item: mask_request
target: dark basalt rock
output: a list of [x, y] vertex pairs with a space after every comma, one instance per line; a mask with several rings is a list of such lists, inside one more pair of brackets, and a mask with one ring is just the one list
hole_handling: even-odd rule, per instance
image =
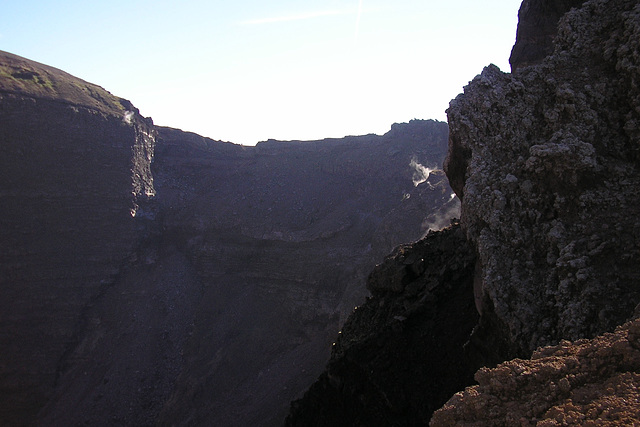
[[482, 316], [471, 340], [481, 354], [496, 343], [504, 344], [503, 356], [531, 356], [531, 360], [515, 359], [476, 373], [478, 384], [454, 395], [430, 422], [432, 426], [467, 425], [636, 425], [640, 418], [637, 408], [640, 358], [638, 350], [638, 319], [616, 328], [630, 318], [637, 318], [640, 298], [640, 227], [637, 191], [640, 186], [638, 81], [639, 77], [640, 9], [637, 2], [591, 0], [560, 18], [553, 52], [538, 64], [521, 68], [511, 76], [490, 65], [453, 101], [448, 111], [451, 134], [449, 156], [445, 165], [456, 190], [464, 193], [461, 223], [478, 254], [476, 280]]
[[37, 99], [30, 96], [0, 91], [0, 243], [0, 371], [0, 418], [9, 425], [30, 424], [51, 393], [61, 374], [63, 356], [76, 345], [86, 310], [116, 279], [122, 266], [145, 235], [135, 215], [147, 207], [148, 198], [153, 194], [150, 167], [155, 131], [151, 122], [123, 106], [118, 112], [106, 105], [104, 109], [90, 108], [50, 99]]
[[290, 401], [300, 396], [319, 374], [328, 357], [333, 337], [353, 307], [365, 298], [365, 277], [377, 260], [402, 240], [424, 234], [431, 221], [423, 214], [438, 204], [442, 214], [456, 205], [442, 172], [433, 173], [426, 182], [414, 187], [411, 160], [443, 156], [447, 129], [438, 123], [417, 121], [396, 127], [388, 135], [305, 142], [268, 141], [251, 148], [216, 142], [170, 129], [160, 129], [153, 171], [166, 235], [179, 235], [185, 250], [197, 270], [203, 284], [201, 306], [196, 317], [192, 339], [186, 346], [190, 358], [176, 383], [176, 390], [159, 415], [161, 422], [226, 425], [282, 425]]
[[420, 238], [459, 207], [441, 170], [428, 171], [421, 165], [437, 168], [445, 156], [448, 130], [446, 123], [419, 120], [394, 125], [389, 133], [309, 142], [266, 141], [253, 148], [215, 141], [175, 129], [155, 127], [127, 101], [61, 71], [6, 53], [0, 53], [0, 354], [0, 420], [9, 425], [156, 425], [281, 425], [290, 404], [320, 374], [340, 324], [367, 293], [363, 283], [374, 264], [399, 243]]
[[475, 257], [459, 225], [429, 234], [426, 238], [410, 245], [402, 245], [373, 270], [367, 283], [373, 295], [348, 318], [336, 342], [326, 370], [300, 401], [293, 402], [286, 426], [421, 425], [457, 390], [472, 382], [473, 372], [480, 367], [467, 357], [464, 347], [478, 318], [473, 299], [473, 274]]
[[[461, 228], [438, 233], [438, 246], [457, 245], [476, 255], [474, 271], [466, 270], [464, 285], [456, 289], [444, 279], [433, 289], [449, 289], [433, 299], [427, 297], [416, 322], [401, 311], [414, 308], [407, 295], [421, 295], [421, 271], [430, 271], [410, 249], [402, 248], [372, 273], [368, 284], [374, 296], [348, 319], [326, 370], [301, 400], [293, 403], [288, 425], [426, 425], [436, 402], [442, 402], [439, 392], [454, 384], [473, 384], [468, 371], [515, 357], [529, 357], [539, 345], [561, 345], [537, 351], [535, 359], [550, 356], [547, 361], [515, 361], [477, 372], [480, 385], [452, 397], [433, 425], [561, 425], [576, 425], [600, 415], [613, 423], [637, 421], [637, 409], [627, 404], [635, 395], [637, 352], [633, 351], [637, 322], [616, 333], [615, 341], [608, 334], [588, 344], [583, 338], [611, 331], [631, 317], [640, 298], [640, 228], [637, 190], [640, 186], [639, 75], [640, 10], [636, 1], [537, 2], [524, 0], [521, 10], [517, 44], [512, 57], [513, 75], [489, 65], [452, 103], [448, 111], [450, 135], [445, 171], [462, 203]], [[585, 356], [584, 350], [598, 360], [584, 369], [576, 366], [574, 355]], [[436, 325], [426, 314], [447, 318], [445, 307], [460, 315]], [[443, 278], [458, 270], [437, 262], [433, 266]], [[440, 364], [454, 368], [441, 377], [430, 369]], [[475, 298], [479, 319], [468, 314]], [[575, 404], [592, 412], [581, 419]], [[534, 375], [520, 375], [532, 366]], [[579, 340], [573, 345], [562, 339]], [[466, 317], [468, 323], [454, 323]], [[590, 356], [579, 362], [589, 364]], [[603, 409], [612, 401], [611, 411]]]
[[[538, 65], [526, 67], [511, 75], [502, 73], [495, 67], [489, 66], [465, 88], [465, 93], [451, 102], [448, 112], [450, 126], [450, 156], [444, 164], [456, 191], [463, 195], [461, 222], [479, 254], [480, 269], [477, 280], [484, 307], [495, 316], [491, 323], [500, 323], [509, 331], [506, 340], [512, 343], [514, 355], [526, 356], [539, 346], [557, 343], [561, 339], [589, 337], [611, 330], [629, 318], [640, 298], [639, 284], [640, 240], [639, 203], [635, 194], [639, 185], [638, 85], [638, 25], [637, 5], [635, 1], [589, 2], [560, 19], [554, 53]], [[453, 158], [451, 154], [467, 152], [467, 158]]]
[[579, 7], [586, 0], [523, 0], [518, 15], [519, 20], [515, 44], [512, 50], [509, 60], [512, 71], [516, 71], [517, 69], [538, 63], [553, 52], [553, 41], [557, 32], [557, 25], [560, 18], [572, 8]]

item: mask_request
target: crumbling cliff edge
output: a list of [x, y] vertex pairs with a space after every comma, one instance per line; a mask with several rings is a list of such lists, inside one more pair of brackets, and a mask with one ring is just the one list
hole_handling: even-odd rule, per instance
[[[640, 92], [640, 7], [634, 0], [560, 2], [524, 0], [521, 8], [518, 41], [511, 59], [514, 73], [504, 73], [491, 64], [451, 102], [448, 114], [450, 128], [449, 147], [445, 169], [453, 189], [462, 201], [460, 224], [474, 258], [472, 271], [467, 279], [479, 317], [464, 341], [455, 334], [459, 325], [448, 330], [451, 336], [424, 350], [424, 363], [435, 364], [450, 360], [460, 374], [510, 359], [534, 357], [535, 361], [506, 362], [495, 369], [481, 369], [475, 376], [480, 385], [455, 396], [433, 420], [433, 425], [535, 425], [578, 424], [616, 414], [612, 422], [640, 420], [637, 411], [622, 404], [624, 397], [637, 398], [632, 391], [639, 371], [634, 322], [610, 336], [584, 341], [609, 332], [632, 318], [640, 297], [640, 203], [636, 195], [640, 186]], [[448, 333], [426, 327], [420, 338], [409, 329], [396, 328], [394, 339], [380, 340], [378, 349], [357, 350], [362, 332], [385, 326], [372, 313], [365, 327], [343, 330], [325, 374], [303, 399], [293, 404], [288, 425], [323, 425], [321, 413], [337, 412], [354, 425], [366, 425], [366, 412], [352, 415], [340, 402], [371, 402], [370, 395], [357, 387], [376, 390], [375, 417], [388, 425], [412, 425], [428, 423], [431, 407], [446, 403], [447, 385], [464, 383], [464, 375], [425, 376], [420, 361], [399, 350], [392, 362], [371, 363], [376, 356], [392, 350], [398, 340], [418, 349], [428, 335]], [[466, 315], [463, 293], [450, 292], [422, 306], [433, 313], [445, 307], [457, 307], [461, 318]], [[351, 325], [381, 304], [375, 295], [356, 311], [347, 325]], [[439, 258], [424, 256], [424, 271], [450, 272]], [[407, 361], [406, 369], [418, 373], [395, 381], [388, 373]], [[599, 354], [592, 364], [612, 368], [579, 371], [586, 356]], [[400, 399], [402, 389], [414, 391], [423, 386], [423, 400]], [[405, 266], [385, 270], [387, 283], [395, 283]], [[393, 288], [394, 301], [407, 300], [409, 288]], [[536, 373], [557, 369], [552, 385], [540, 385], [552, 377]], [[574, 416], [580, 407], [589, 414], [581, 418]], [[363, 342], [376, 342], [375, 333]], [[535, 50], [536, 39], [545, 45]], [[350, 372], [348, 376], [332, 375], [337, 372]], [[346, 341], [351, 351], [342, 351]], [[441, 239], [432, 234], [425, 239]], [[510, 410], [521, 404], [521, 411]]]
[[452, 102], [448, 113], [451, 130], [450, 148], [446, 166], [452, 186], [463, 199], [461, 220], [478, 255], [475, 290], [481, 317], [479, 329], [486, 332], [498, 325], [507, 356], [527, 357], [535, 350], [531, 361], [516, 359], [476, 373], [479, 384], [455, 396], [434, 417], [431, 425], [631, 425], [639, 422], [637, 386], [640, 367], [637, 338], [637, 319], [611, 333], [617, 326], [638, 315], [633, 313], [640, 299], [640, 204], [636, 196], [640, 185], [639, 86], [640, 6], [634, 1], [591, 1], [569, 11], [559, 20], [551, 54], [536, 63], [517, 67], [511, 76], [489, 66]]

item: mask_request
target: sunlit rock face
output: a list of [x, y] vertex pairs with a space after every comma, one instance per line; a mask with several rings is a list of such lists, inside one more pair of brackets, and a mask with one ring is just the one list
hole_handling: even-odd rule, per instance
[[504, 325], [513, 354], [528, 354], [538, 346], [554, 343], [559, 340], [592, 336], [610, 330], [627, 319], [640, 299], [640, 230], [638, 190], [640, 97], [638, 92], [640, 31], [640, 9], [635, 1], [590, 1], [566, 14], [559, 22], [554, 52], [538, 65], [523, 67], [513, 74], [505, 74], [492, 65], [488, 67], [466, 87], [464, 93], [451, 102], [448, 114], [451, 132], [449, 153], [445, 167], [455, 191], [463, 198], [461, 220], [469, 238], [477, 249], [480, 266], [476, 280], [484, 319]]
[[638, 402], [640, 396], [640, 318], [618, 327], [613, 333], [607, 333], [590, 340], [582, 339], [575, 342], [562, 341], [559, 345], [537, 349], [529, 360], [516, 359], [505, 362], [492, 369], [484, 368], [478, 371], [475, 376], [478, 384], [456, 394], [439, 410], [435, 413], [430, 423], [432, 427], [489, 425], [494, 426], [532, 425], [541, 426], [626, 426], [637, 425], [640, 421]]
[[2, 52], [0, 60], [0, 346], [0, 419], [9, 424], [74, 425], [282, 425], [291, 400], [300, 396], [323, 368], [342, 320], [366, 297], [365, 278], [375, 263], [399, 243], [416, 240], [457, 214], [459, 206], [440, 167], [446, 151], [448, 130], [446, 123], [418, 120], [394, 125], [387, 134], [308, 142], [267, 141], [253, 148], [215, 141], [174, 129], [155, 127], [127, 101], [51, 67]]

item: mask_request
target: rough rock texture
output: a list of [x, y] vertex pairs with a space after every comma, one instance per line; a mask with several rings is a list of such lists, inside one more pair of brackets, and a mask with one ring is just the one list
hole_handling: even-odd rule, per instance
[[157, 415], [174, 390], [176, 380], [185, 362], [185, 347], [193, 332], [194, 314], [198, 306], [201, 288], [196, 272], [187, 259], [174, 245], [165, 241], [147, 241], [120, 272], [114, 283], [110, 286], [85, 309], [76, 345], [61, 359], [61, 374], [56, 382], [53, 394], [39, 414], [38, 425], [157, 425]]
[[[134, 251], [142, 236], [137, 213], [154, 193], [149, 164], [153, 153], [154, 130], [151, 121], [140, 117], [127, 101], [118, 100], [99, 87], [81, 81], [61, 72], [3, 53], [0, 83], [0, 346], [0, 417], [6, 425], [31, 423], [38, 410], [50, 396], [62, 368], [60, 362], [77, 341], [77, 335], [85, 310], [114, 280], [127, 257]], [[72, 82], [81, 94], [76, 97], [66, 94], [65, 89]], [[36, 98], [41, 90], [47, 90], [54, 95]]]
[[[434, 425], [535, 425], [562, 425], [566, 423], [634, 423], [638, 418], [638, 323], [629, 324], [617, 332], [592, 342], [578, 341], [572, 345], [562, 339], [585, 339], [610, 331], [630, 318], [640, 298], [640, 202], [636, 196], [640, 187], [639, 88], [640, 5], [635, 1], [592, 0], [573, 10], [583, 2], [524, 1], [521, 9], [517, 43], [512, 60], [515, 72], [508, 75], [489, 65], [452, 103], [449, 110], [450, 140], [445, 169], [452, 187], [461, 199], [461, 227], [477, 260], [467, 282], [481, 317], [469, 337], [470, 324], [456, 325], [451, 318], [437, 326], [424, 319], [416, 320], [420, 333], [400, 327], [389, 334], [391, 318], [404, 325], [409, 316], [387, 312], [392, 295], [402, 302], [408, 289], [406, 271], [388, 262], [377, 268], [368, 281], [374, 296], [348, 319], [326, 371], [301, 400], [293, 404], [288, 425], [419, 425], [428, 422], [431, 407], [443, 396], [423, 385], [445, 379], [440, 389], [472, 380], [464, 374], [480, 366], [491, 366], [516, 356], [529, 357], [537, 347], [562, 342], [562, 346], [539, 350], [532, 361], [514, 360], [492, 370], [484, 368], [475, 376], [481, 384], [454, 398], [434, 420]], [[442, 317], [441, 306], [465, 316], [468, 311], [458, 311], [471, 296], [450, 291], [438, 297], [428, 311]], [[429, 369], [448, 362], [458, 370], [441, 377]], [[442, 234], [440, 246], [455, 240], [451, 235]], [[445, 278], [453, 271], [446, 264], [438, 273]], [[395, 348], [395, 357], [388, 357], [387, 346]], [[387, 289], [384, 299], [374, 291], [378, 289]]]
[[439, 205], [443, 212], [456, 205], [442, 171], [431, 173], [425, 182], [413, 185], [426, 178], [412, 160], [422, 163], [444, 157], [447, 129], [442, 123], [417, 121], [403, 125], [394, 125], [388, 134], [299, 143], [268, 141], [249, 148], [219, 143], [169, 129], [161, 129], [154, 171], [165, 235], [179, 235], [203, 282], [202, 303], [194, 327], [194, 339], [188, 343], [189, 360], [176, 383], [176, 389], [159, 418], [165, 422], [226, 425], [281, 425], [291, 400], [297, 398], [319, 374], [328, 357], [334, 335], [355, 304], [365, 299], [365, 278], [377, 260], [403, 240], [421, 238], [430, 224], [424, 213]]
[[638, 198], [640, 157], [640, 94], [638, 85], [640, 60], [640, 6], [634, 1], [587, 1], [581, 9], [572, 10], [560, 20], [554, 53], [538, 65], [522, 68], [510, 76], [490, 65], [465, 88], [465, 92], [452, 101], [448, 113], [450, 128], [450, 148], [445, 165], [452, 187], [462, 199], [461, 221], [478, 254], [479, 265], [476, 290], [482, 315], [481, 323], [500, 325], [505, 330], [510, 355], [528, 355], [539, 346], [556, 343], [561, 339], [589, 337], [611, 330], [628, 319], [640, 298], [640, 202]]
[[478, 367], [466, 360], [463, 347], [477, 321], [477, 317], [472, 294], [474, 255], [459, 225], [430, 234], [419, 242], [400, 246], [372, 271], [367, 284], [373, 295], [350, 316], [339, 335], [326, 370], [308, 391], [302, 399], [293, 403], [286, 426], [321, 426], [420, 425], [426, 423], [432, 412], [443, 404], [454, 391], [471, 382], [473, 373]]
[[539, 63], [546, 57], [553, 52], [553, 41], [557, 32], [557, 24], [559, 19], [572, 8], [580, 6], [586, 0], [523, 0], [518, 13], [518, 26], [516, 40], [509, 59], [512, 71], [530, 65]]
[[[487, 67], [452, 104], [448, 112], [451, 130], [450, 149], [445, 166], [453, 188], [462, 198], [462, 223], [478, 254], [475, 293], [482, 316], [470, 342], [479, 354], [498, 343], [503, 346], [503, 355], [529, 355], [538, 345], [561, 343], [535, 351], [530, 360], [515, 359], [491, 369], [483, 368], [474, 375], [479, 384], [455, 395], [432, 419], [431, 426], [532, 425], [639, 425], [640, 322], [636, 305], [640, 298], [640, 240], [639, 203], [636, 196], [640, 183], [639, 92], [640, 5], [633, 1], [609, 1], [591, 0], [560, 18], [553, 53], [535, 66], [521, 67], [512, 75], [502, 74], [496, 67]], [[637, 319], [592, 340], [584, 339], [611, 330], [631, 317]]]
[[572, 343], [565, 341], [556, 346], [541, 348], [534, 353], [530, 360], [515, 359], [501, 364], [493, 369], [483, 368], [474, 375], [478, 384], [454, 395], [432, 418], [430, 426], [536, 426], [545, 427], [573, 425], [578, 426], [628, 426], [640, 424], [640, 319], [635, 319], [616, 329], [615, 333], [607, 333], [591, 340], [582, 339]]
[[388, 134], [306, 142], [267, 141], [255, 147], [243, 147], [168, 128], [156, 128], [127, 102], [61, 71], [5, 53], [0, 54], [0, 326], [0, 421], [10, 425], [282, 425], [291, 400], [298, 398], [321, 372], [340, 324], [366, 294], [364, 282], [375, 262], [400, 242], [416, 240], [459, 211], [440, 165], [446, 152], [448, 129], [445, 123], [419, 120], [393, 125]]

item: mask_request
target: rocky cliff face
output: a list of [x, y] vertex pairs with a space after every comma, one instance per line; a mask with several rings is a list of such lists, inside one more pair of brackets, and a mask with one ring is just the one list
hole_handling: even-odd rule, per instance
[[[473, 293], [479, 317], [475, 327], [436, 325], [420, 320], [421, 334], [399, 327], [387, 335], [387, 302], [381, 303], [375, 293], [349, 320], [325, 372], [302, 400], [293, 403], [289, 425], [369, 425], [368, 412], [384, 425], [414, 425], [428, 422], [433, 405], [446, 400], [447, 386], [471, 381], [466, 372], [517, 356], [528, 358], [537, 347], [562, 342], [561, 346], [539, 350], [531, 362], [518, 360], [475, 374], [480, 385], [454, 397], [434, 419], [434, 425], [536, 425], [581, 425], [599, 417], [614, 422], [637, 422], [639, 416], [623, 399], [634, 398], [637, 366], [635, 323], [592, 342], [579, 341], [574, 344], [561, 340], [590, 338], [613, 329], [630, 318], [640, 299], [640, 223], [637, 196], [640, 140], [638, 130], [640, 8], [636, 2], [592, 0], [585, 2], [523, 2], [516, 48], [512, 57], [513, 75], [489, 65], [448, 108], [450, 137], [445, 169], [452, 187], [463, 202], [460, 224], [476, 257], [466, 290]], [[378, 268], [370, 280], [392, 289], [403, 302], [412, 291], [404, 265], [390, 263]], [[447, 291], [431, 301], [430, 312], [456, 307], [459, 320], [468, 314], [465, 303], [469, 294]], [[449, 363], [458, 367], [444, 386], [428, 366]], [[432, 267], [444, 278], [459, 268], [440, 264], [436, 256]], [[400, 349], [396, 358], [388, 362], [385, 341]], [[415, 357], [396, 342], [410, 342], [424, 358]], [[416, 376], [387, 375], [402, 364]], [[419, 390], [424, 399], [402, 399], [406, 390]], [[433, 336], [442, 336], [438, 346], [419, 348]], [[455, 334], [472, 328], [473, 332], [463, 338]], [[367, 344], [383, 342], [376, 348]]]
[[519, 10], [518, 17], [519, 22], [516, 37], [516, 42], [512, 50], [509, 61], [513, 72], [519, 68], [539, 63], [554, 50], [553, 42], [557, 33], [559, 19], [572, 8], [579, 7], [585, 0], [524, 0]]
[[153, 171], [165, 236], [173, 236], [196, 268], [203, 287], [192, 338], [186, 345], [189, 358], [176, 383], [176, 389], [162, 411], [160, 419], [169, 423], [232, 425], [282, 425], [290, 401], [298, 397], [319, 374], [330, 353], [331, 342], [344, 319], [365, 296], [364, 280], [376, 261], [402, 240], [422, 237], [432, 220], [424, 215], [425, 210], [442, 215], [457, 205], [441, 170], [428, 174], [419, 164], [435, 166], [431, 159], [443, 159], [447, 130], [443, 123], [417, 121], [403, 125], [395, 125], [388, 134], [301, 143], [268, 141], [251, 148], [216, 142], [170, 129], [160, 129]]
[[255, 147], [243, 147], [168, 128], [156, 128], [127, 102], [61, 71], [2, 52], [0, 58], [0, 318], [0, 419], [9, 424], [73, 425], [78, 424], [281, 425], [289, 405], [321, 373], [340, 323], [365, 296], [364, 282], [374, 263], [399, 243], [418, 239], [460, 207], [438, 165], [444, 160], [448, 131], [447, 124], [420, 120], [394, 125], [388, 134], [309, 142], [266, 141]]
[[[635, 1], [589, 1], [559, 20], [553, 53], [535, 66], [523, 67], [510, 76], [488, 66], [451, 105], [449, 116], [451, 131], [447, 170], [457, 194], [463, 195], [462, 221], [479, 255], [475, 289], [482, 316], [478, 330], [507, 344], [505, 355], [528, 355], [536, 346], [597, 335], [609, 331], [632, 316], [640, 297], [638, 264], [640, 260], [640, 207], [635, 196], [639, 187], [638, 78], [638, 51], [640, 32], [640, 8]], [[535, 351], [530, 361], [517, 359], [476, 373], [477, 385], [455, 395], [432, 419], [432, 425], [631, 425], [640, 422], [637, 406], [638, 320], [592, 340], [567, 341]]]
[[64, 356], [76, 343], [86, 309], [115, 279], [129, 254], [134, 251], [142, 235], [135, 215], [153, 194], [150, 166], [155, 132], [150, 121], [142, 118], [127, 102], [118, 100], [99, 87], [74, 79], [76, 94], [70, 89], [71, 76], [3, 53], [0, 99], [0, 184], [0, 337], [2, 376], [0, 383], [0, 417], [8, 424], [29, 422], [48, 398], [63, 369]]
[[292, 426], [375, 425], [421, 425], [442, 405], [451, 394], [472, 381], [473, 372], [479, 367], [469, 363], [463, 348], [478, 318], [473, 301], [473, 277], [475, 257], [459, 225], [459, 223], [442, 231], [431, 233], [419, 242], [400, 246], [371, 272], [367, 284], [373, 295], [349, 317], [333, 347], [332, 355], [325, 371], [301, 399], [293, 403], [286, 425]]
[[640, 297], [638, 264], [640, 260], [640, 205], [635, 195], [639, 187], [638, 80], [638, 15], [636, 2], [606, 2], [591, 1], [565, 15], [559, 24], [554, 53], [538, 65], [522, 68], [512, 75], [501, 73], [496, 67], [488, 67], [452, 102], [448, 112], [451, 131], [449, 156], [445, 165], [455, 190], [463, 199], [461, 221], [478, 253], [480, 265], [476, 288], [481, 312], [505, 325], [514, 354], [528, 354], [538, 346], [554, 343], [561, 339], [575, 339], [609, 331], [629, 318]]

